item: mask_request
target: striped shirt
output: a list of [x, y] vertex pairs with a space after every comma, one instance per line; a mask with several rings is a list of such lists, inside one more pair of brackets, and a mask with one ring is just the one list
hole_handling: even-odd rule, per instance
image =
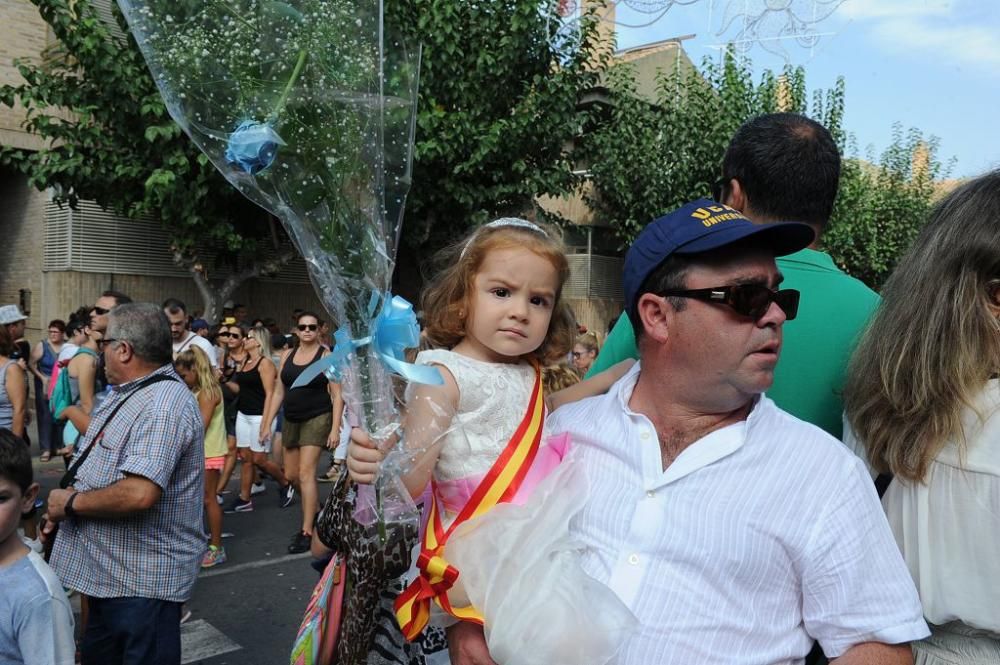
[[584, 567], [590, 575], [612, 588], [640, 619], [640, 631], [626, 643], [614, 662], [620, 665], [801, 663], [815, 638], [832, 659], [859, 642], [902, 643], [928, 636], [918, 596], [890, 532], [870, 478], [860, 461], [827, 433], [784, 412], [762, 395], [746, 420], [712, 432], [686, 448], [664, 472], [656, 431], [648, 419], [627, 407], [640, 371], [638, 364], [605, 395], [562, 407], [547, 423], [552, 433], [569, 432], [589, 478], [590, 494], [570, 529], [585, 544]]
[[108, 424], [107, 419], [114, 407], [129, 395], [139, 380], [116, 386], [94, 413], [88, 431], [81, 442], [81, 451], [103, 430], [103, 436], [78, 471], [74, 488], [83, 492], [107, 487], [132, 474], [149, 479], [162, 489], [161, 497], [152, 508], [117, 519], [66, 519], [60, 526], [50, 563], [66, 586], [87, 595], [102, 598], [138, 597], [180, 602], [189, 599], [206, 545], [202, 527], [204, 464], [202, 417], [194, 397], [168, 364], [153, 373], [173, 376], [177, 381], [152, 383], [130, 398]]

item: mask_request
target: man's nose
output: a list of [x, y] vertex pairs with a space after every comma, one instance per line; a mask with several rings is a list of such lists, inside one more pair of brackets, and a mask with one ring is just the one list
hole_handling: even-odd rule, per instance
[[786, 321], [787, 317], [784, 311], [776, 302], [772, 301], [769, 305], [767, 310], [763, 316], [756, 322], [759, 327], [773, 326], [778, 328]]

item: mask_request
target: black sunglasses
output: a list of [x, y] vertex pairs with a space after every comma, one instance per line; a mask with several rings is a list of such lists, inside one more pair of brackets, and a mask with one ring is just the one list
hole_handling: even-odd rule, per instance
[[297, 327], [299, 331], [317, 331], [320, 327], [316, 324], [299, 324]]
[[110, 309], [107, 309], [96, 306], [92, 307], [92, 312], [97, 315], [104, 315], [110, 312]]
[[228, 332], [220, 332], [215, 335], [219, 338], [228, 338], [233, 336]]
[[796, 289], [774, 290], [759, 284], [741, 284], [700, 289], [682, 290], [669, 290], [656, 294], [661, 296], [682, 297], [721, 304], [728, 306], [739, 314], [749, 317], [756, 321], [765, 315], [773, 301], [784, 311], [787, 320], [795, 320], [801, 293]]

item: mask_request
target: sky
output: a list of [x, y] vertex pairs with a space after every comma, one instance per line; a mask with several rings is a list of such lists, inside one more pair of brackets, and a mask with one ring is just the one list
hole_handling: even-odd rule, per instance
[[[995, 129], [1000, 122], [1000, 0], [677, 0], [663, 13], [670, 0], [619, 0], [616, 15], [619, 49], [693, 33], [695, 37], [684, 42], [685, 51], [696, 64], [706, 57], [719, 60], [719, 45], [738, 39], [746, 16], [764, 16], [757, 40], [747, 40], [756, 80], [764, 69], [780, 70], [786, 62], [805, 67], [808, 90], [831, 87], [839, 76], [846, 77], [845, 128], [855, 137], [860, 155], [879, 154], [890, 142], [893, 122], [901, 122], [905, 130], [913, 126], [940, 139], [938, 158], [943, 162], [955, 159], [950, 177], [970, 177], [1000, 166], [1000, 137]], [[804, 46], [793, 40], [774, 40], [787, 23], [784, 7], [790, 7], [800, 16], [826, 16], [805, 30], [816, 34], [813, 46]], [[784, 54], [774, 55], [762, 46], [777, 47]]]

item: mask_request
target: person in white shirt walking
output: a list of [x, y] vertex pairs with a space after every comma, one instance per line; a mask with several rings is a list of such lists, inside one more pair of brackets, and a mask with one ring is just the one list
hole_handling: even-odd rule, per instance
[[169, 298], [163, 302], [162, 307], [169, 321], [173, 347], [173, 356], [175, 360], [181, 352], [196, 346], [202, 350], [208, 357], [214, 372], [218, 375], [219, 370], [218, 357], [212, 344], [208, 339], [189, 330], [189, 322], [185, 304], [176, 298]]
[[[552, 433], [568, 432], [589, 480], [589, 493], [570, 529], [583, 545], [585, 571], [614, 590], [641, 622], [639, 632], [624, 643], [613, 662], [617, 665], [801, 664], [816, 639], [833, 663], [879, 665], [911, 663], [908, 643], [928, 635], [918, 598], [863, 464], [833, 437], [777, 408], [763, 393], [771, 386], [782, 343], [782, 325], [797, 314], [799, 292], [778, 289], [782, 278], [773, 259], [806, 247], [814, 237], [809, 226], [793, 223], [755, 225], [736, 210], [706, 199], [688, 204], [648, 225], [627, 254], [624, 277], [626, 310], [638, 332], [639, 363], [604, 395], [570, 404], [553, 413], [548, 423]], [[449, 633], [454, 664], [489, 663], [477, 626], [460, 626]]]

